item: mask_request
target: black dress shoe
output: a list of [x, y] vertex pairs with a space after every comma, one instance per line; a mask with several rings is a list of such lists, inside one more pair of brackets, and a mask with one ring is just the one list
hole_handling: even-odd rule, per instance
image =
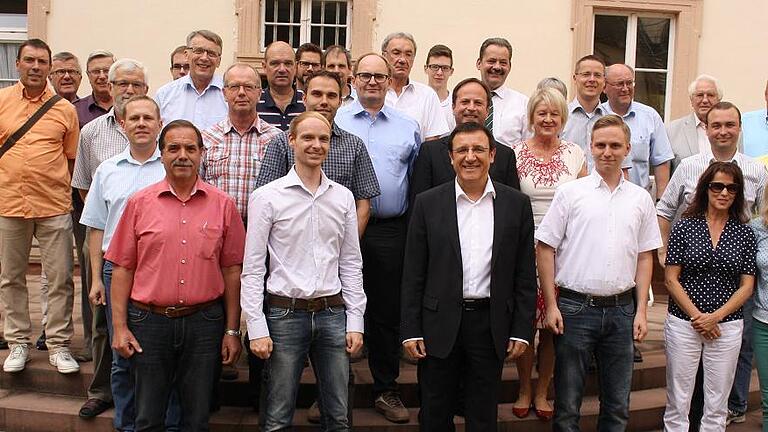
[[0, 350], [7, 350], [9, 347], [8, 343], [4, 338], [0, 337]]
[[112, 404], [95, 398], [91, 398], [86, 401], [83, 405], [79, 411], [79, 417], [87, 419], [94, 418], [108, 409], [112, 406]]
[[643, 358], [642, 354], [638, 348], [636, 344], [633, 344], [634, 351], [633, 356], [633, 360], [635, 363], [639, 363], [643, 362]]
[[37, 340], [35, 345], [37, 350], [46, 351], [48, 350], [46, 343], [46, 336], [45, 331], [43, 331], [40, 336]]

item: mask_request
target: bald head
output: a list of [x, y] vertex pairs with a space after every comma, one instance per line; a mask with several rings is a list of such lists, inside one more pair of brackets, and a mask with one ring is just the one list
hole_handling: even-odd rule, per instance
[[605, 92], [612, 110], [619, 115], [625, 115], [628, 111], [634, 97], [635, 86], [634, 77], [634, 70], [630, 67], [624, 64], [615, 64], [606, 68], [606, 83]]
[[265, 58], [263, 65], [266, 74], [269, 87], [273, 89], [281, 89], [285, 90], [292, 86], [296, 72], [295, 56], [293, 48], [287, 43], [280, 41], [276, 41], [269, 45], [265, 52]]

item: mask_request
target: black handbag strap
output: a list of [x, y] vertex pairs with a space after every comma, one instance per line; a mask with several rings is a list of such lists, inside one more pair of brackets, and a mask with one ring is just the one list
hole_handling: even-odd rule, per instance
[[14, 146], [16, 142], [24, 136], [44, 114], [52, 108], [62, 97], [58, 95], [54, 95], [43, 104], [26, 122], [7, 139], [0, 148], [0, 159], [9, 150]]

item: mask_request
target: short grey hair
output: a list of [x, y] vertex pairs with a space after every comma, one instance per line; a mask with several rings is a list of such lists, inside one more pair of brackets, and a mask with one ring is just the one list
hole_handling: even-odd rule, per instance
[[405, 39], [409, 41], [413, 45], [414, 49], [414, 55], [417, 50], [417, 46], [414, 38], [412, 34], [405, 32], [395, 32], [387, 35], [382, 43], [381, 50], [382, 52], [386, 52], [389, 43], [394, 39]]
[[225, 87], [228, 83], [228, 75], [231, 70], [238, 68], [249, 69], [253, 71], [256, 77], [256, 85], [261, 89], [261, 78], [259, 72], [250, 64], [243, 62], [236, 62], [229, 66], [226, 70], [223, 75], [223, 80]]
[[564, 82], [559, 79], [555, 77], [548, 77], [541, 80], [537, 85], [536, 90], [537, 92], [545, 88], [552, 88], [562, 93], [563, 97], [567, 99], [567, 87]]
[[114, 82], [117, 71], [122, 71], [129, 72], [138, 71], [144, 74], [144, 83], [147, 84], [149, 83], [149, 76], [147, 68], [142, 63], [137, 60], [128, 58], [123, 58], [114, 62], [109, 69], [108, 78], [110, 82]]
[[718, 80], [714, 77], [710, 75], [705, 74], [701, 74], [694, 79], [690, 84], [688, 88], [688, 94], [690, 99], [695, 92], [695, 88], [699, 81], [708, 81], [712, 83], [715, 87], [717, 92], [718, 98], [722, 100], [724, 94]]
[[78, 69], [80, 68], [79, 60], [73, 53], [65, 51], [64, 51], [56, 53], [52, 57], [52, 61], [63, 61], [74, 60], [77, 65]]
[[193, 31], [188, 35], [186, 39], [186, 44], [188, 48], [191, 44], [191, 40], [196, 36], [200, 36], [207, 40], [208, 40], [216, 44], [219, 48], [223, 48], [223, 43], [221, 37], [217, 34], [209, 30], [202, 29]]
[[86, 62], [86, 66], [88, 66], [92, 60], [98, 59], [101, 58], [110, 58], [114, 63], [115, 59], [115, 58], [114, 54], [109, 51], [103, 50], [95, 50], [89, 54]]

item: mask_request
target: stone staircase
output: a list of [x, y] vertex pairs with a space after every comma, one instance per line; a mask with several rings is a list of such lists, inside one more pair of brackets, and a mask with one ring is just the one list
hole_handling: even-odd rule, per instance
[[[52, 432], [111, 431], [113, 411], [109, 410], [93, 420], [81, 420], [76, 413], [86, 398], [86, 389], [92, 375], [92, 363], [83, 363], [79, 374], [69, 375], [58, 374], [48, 363], [46, 353], [32, 349], [32, 360], [24, 371], [17, 374], [0, 373], [0, 431]], [[666, 298], [662, 293], [649, 314], [649, 336], [640, 346], [646, 361], [634, 366], [629, 431], [653, 431], [661, 429], [665, 402], [665, 359], [663, 349], [662, 327], [666, 311]], [[354, 430], [369, 432], [418, 432], [418, 404], [415, 366], [402, 362], [400, 378], [402, 398], [411, 413], [411, 420], [404, 424], [394, 424], [387, 421], [373, 410], [371, 398], [372, 380], [366, 360], [352, 364], [356, 379], [354, 403]], [[258, 415], [249, 404], [250, 395], [247, 366], [244, 355], [238, 364], [239, 376], [236, 381], [221, 381], [219, 385], [222, 408], [211, 417], [211, 431], [258, 431]], [[517, 373], [514, 364], [507, 364], [504, 369], [501, 402], [499, 409], [499, 431], [511, 431], [542, 432], [551, 430], [551, 423], [539, 421], [533, 414], [525, 419], [518, 419], [512, 415], [512, 404], [516, 397], [518, 386]], [[314, 396], [314, 376], [308, 367], [303, 373], [294, 422], [296, 431], [316, 431], [320, 428], [307, 422], [305, 413]], [[596, 430], [598, 409], [597, 376], [589, 375], [582, 412], [581, 426], [584, 431]], [[36, 304], [34, 286], [39, 277], [28, 275], [33, 323], [39, 323], [39, 308]], [[750, 408], [759, 408], [758, 377], [754, 372], [750, 394]], [[462, 419], [457, 418], [458, 430], [464, 430]], [[1, 362], [9, 351], [1, 351]], [[79, 332], [74, 339], [79, 342], [82, 338]], [[74, 328], [80, 328], [77, 321]]]

